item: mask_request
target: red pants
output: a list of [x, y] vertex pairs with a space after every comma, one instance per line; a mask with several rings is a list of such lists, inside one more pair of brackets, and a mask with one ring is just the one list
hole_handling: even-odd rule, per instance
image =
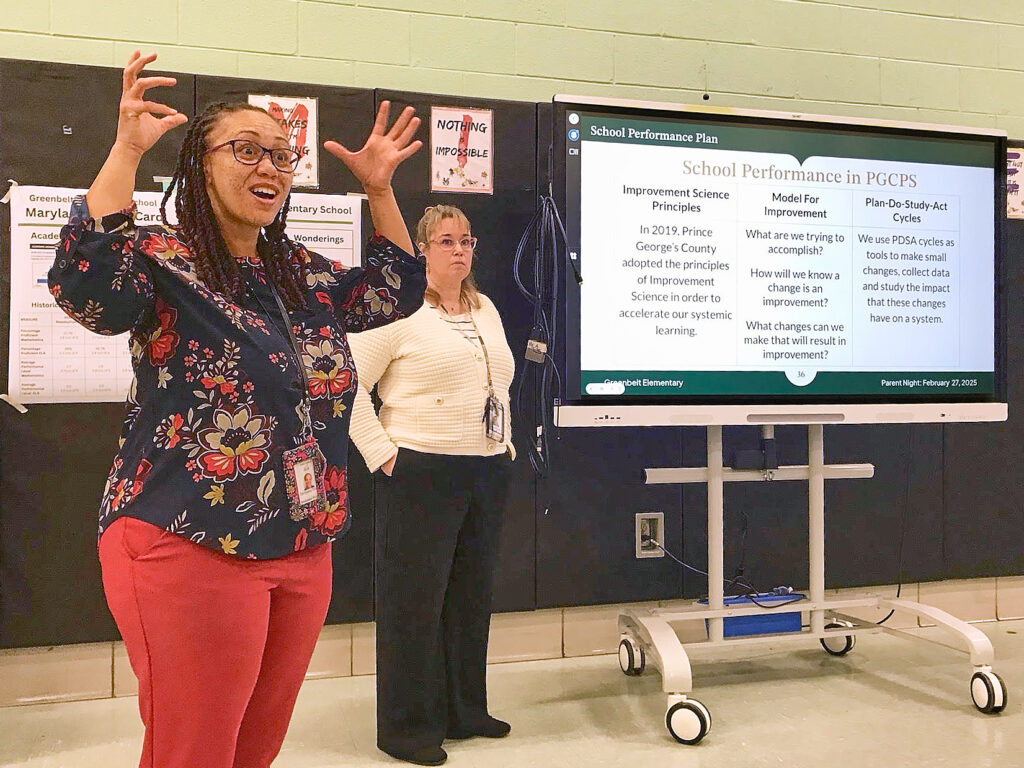
[[135, 518], [121, 518], [105, 531], [99, 544], [104, 590], [139, 683], [139, 708], [146, 729], [140, 768], [265, 768], [278, 754], [330, 600], [332, 577], [331, 546], [322, 546], [274, 560], [248, 561], [217, 553]]

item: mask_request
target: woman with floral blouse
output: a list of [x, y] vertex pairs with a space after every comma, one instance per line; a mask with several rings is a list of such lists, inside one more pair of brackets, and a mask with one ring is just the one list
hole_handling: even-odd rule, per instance
[[324, 148], [343, 161], [365, 188], [376, 231], [362, 268], [345, 270], [292, 241], [284, 233], [293, 172], [298, 160], [278, 122], [263, 110], [244, 104], [213, 104], [196, 117], [185, 134], [168, 197], [176, 194], [177, 226], [135, 227], [132, 198], [139, 159], [163, 134], [187, 121], [185, 116], [146, 97], [147, 89], [175, 84], [172, 78], [143, 76], [142, 69], [157, 57], [134, 52], [124, 73], [116, 142], [87, 195], [75, 201], [49, 276], [50, 291], [66, 313], [95, 333], [129, 333], [136, 380], [128, 397], [127, 417], [101, 504], [99, 551], [105, 592], [139, 682], [139, 703], [145, 730], [141, 767], [154, 768], [258, 768], [269, 765], [278, 753], [330, 599], [332, 541], [350, 527], [346, 472], [349, 418], [357, 380], [345, 333], [371, 329], [412, 314], [422, 305], [425, 278], [390, 187], [393, 170], [422, 145], [412, 138], [420, 122], [408, 107], [387, 131], [388, 104], [383, 102], [366, 145], [357, 153], [329, 141]]

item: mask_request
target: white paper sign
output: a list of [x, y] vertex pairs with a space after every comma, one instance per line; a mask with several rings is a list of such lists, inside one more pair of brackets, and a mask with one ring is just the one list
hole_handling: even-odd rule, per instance
[[318, 102], [316, 97], [292, 97], [250, 94], [248, 98], [249, 104], [263, 108], [273, 117], [279, 121], [284, 129], [292, 149], [300, 153], [301, 157], [294, 175], [293, 184], [294, 188], [317, 188], [319, 184], [318, 163]]
[[303, 244], [306, 248], [347, 267], [355, 267], [361, 265], [361, 199], [357, 197], [292, 192], [286, 230], [290, 238]]
[[[73, 197], [86, 190], [49, 187], [18, 186], [11, 196], [11, 296], [9, 356], [9, 390], [14, 399], [26, 403], [115, 402], [124, 400], [133, 377], [126, 336], [101, 336], [90, 332], [66, 315], [56, 304], [47, 287], [47, 273], [53, 263], [61, 229], [67, 222]], [[148, 193], [158, 206], [161, 194]]]
[[[127, 335], [107, 336], [92, 333], [67, 316], [57, 305], [47, 288], [47, 273], [53, 263], [61, 229], [67, 222], [73, 198], [86, 190], [53, 187], [17, 186], [11, 192], [11, 292], [8, 388], [12, 399], [26, 403], [123, 402], [133, 378]], [[293, 192], [287, 230], [290, 237], [303, 243], [306, 247], [348, 267], [361, 265], [361, 198]], [[136, 222], [140, 227], [160, 224], [160, 192], [136, 192], [134, 196], [137, 207]], [[173, 198], [167, 204], [169, 222], [175, 223]]]
[[493, 194], [493, 110], [431, 106], [431, 191]]

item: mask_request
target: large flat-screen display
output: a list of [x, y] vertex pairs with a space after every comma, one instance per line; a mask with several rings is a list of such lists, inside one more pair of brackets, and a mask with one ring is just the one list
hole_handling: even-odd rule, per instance
[[1005, 206], [1005, 134], [995, 131], [623, 102], [597, 103], [571, 97], [555, 97], [555, 184], [563, 184], [568, 249], [583, 278], [565, 281], [564, 379], [568, 404], [847, 403], [982, 403], [1004, 400], [1000, 321], [1000, 239]]

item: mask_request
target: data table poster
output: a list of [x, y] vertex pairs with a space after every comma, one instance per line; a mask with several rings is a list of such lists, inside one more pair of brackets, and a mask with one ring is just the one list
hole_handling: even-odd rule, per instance
[[19, 186], [12, 190], [10, 199], [11, 215], [11, 303], [9, 355], [9, 389], [11, 397], [22, 403], [114, 402], [124, 400], [133, 378], [128, 342], [125, 336], [103, 336], [90, 332], [66, 315], [57, 305], [47, 288], [47, 273], [53, 263], [61, 229], [67, 222], [73, 198], [85, 190], [49, 187]]
[[[127, 334], [104, 336], [89, 331], [65, 314], [48, 291], [47, 274], [52, 265], [61, 230], [68, 220], [72, 199], [86, 190], [56, 187], [18, 186], [11, 191], [10, 269], [11, 291], [8, 367], [9, 395], [20, 403], [124, 402], [134, 376]], [[293, 193], [287, 231], [291, 238], [347, 268], [361, 264], [361, 199], [354, 196]], [[137, 207], [137, 226], [158, 225], [161, 221], [160, 206], [161, 192], [136, 192], [134, 197]], [[167, 207], [170, 222], [175, 222], [173, 201]]]

